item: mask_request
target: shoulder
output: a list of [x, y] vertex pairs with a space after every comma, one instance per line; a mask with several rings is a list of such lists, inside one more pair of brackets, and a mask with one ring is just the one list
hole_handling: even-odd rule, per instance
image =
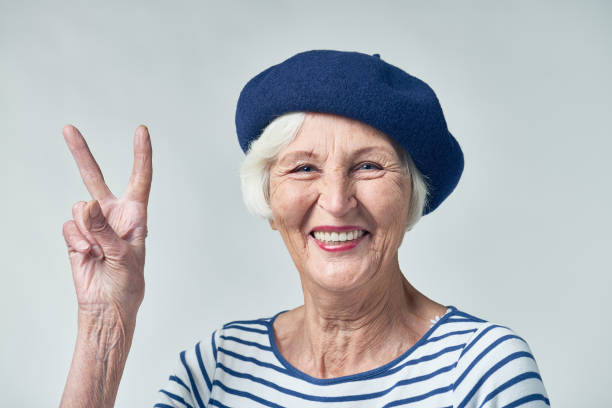
[[549, 400], [534, 356], [526, 340], [509, 327], [493, 323], [459, 311], [456, 320], [465, 319], [465, 325], [471, 325], [474, 331], [467, 340], [457, 360], [455, 382], [453, 388], [456, 408], [479, 406], [488, 407], [501, 406], [515, 406], [532, 401], [539, 406], [549, 406]]
[[215, 367], [215, 355], [214, 346], [215, 332], [209, 338], [198, 341], [195, 345], [185, 350], [179, 352], [178, 359], [169, 376], [165, 385], [158, 392], [156, 407], [191, 406], [204, 406], [204, 402], [208, 401], [212, 388], [213, 375]]
[[196, 342], [192, 347], [179, 352], [178, 360], [164, 387], [159, 390], [157, 406], [173, 406], [178, 403], [182, 406], [203, 406], [210, 396], [214, 385], [217, 368], [222, 365], [227, 355], [240, 356], [241, 353], [246, 354], [244, 350], [261, 348], [268, 349], [268, 326], [273, 318], [265, 318], [246, 320], [236, 320], [224, 324], [209, 335]]
[[263, 318], [244, 320], [237, 320], [226, 323], [214, 333], [213, 338], [218, 351], [219, 347], [231, 348], [236, 346], [236, 344], [245, 345], [262, 346], [258, 348], [267, 349], [269, 345], [270, 325], [272, 324], [274, 317], [267, 317]]
[[219, 330], [221, 331], [231, 329], [236, 329], [244, 331], [257, 332], [265, 331], [276, 317], [279, 314], [275, 315], [276, 316], [244, 320], [236, 320], [225, 323]]
[[270, 330], [270, 326], [275, 316], [254, 319], [230, 321], [217, 328], [207, 337], [200, 340], [191, 348], [180, 352], [187, 360], [206, 363], [212, 365], [216, 364], [220, 350], [233, 348], [236, 344], [241, 345], [260, 344], [266, 348], [268, 342]]

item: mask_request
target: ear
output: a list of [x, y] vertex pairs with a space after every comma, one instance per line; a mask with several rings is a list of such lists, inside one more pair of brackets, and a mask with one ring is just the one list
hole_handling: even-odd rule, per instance
[[270, 225], [271, 229], [276, 230], [278, 230], [275, 223], [273, 218], [271, 218], [268, 220]]

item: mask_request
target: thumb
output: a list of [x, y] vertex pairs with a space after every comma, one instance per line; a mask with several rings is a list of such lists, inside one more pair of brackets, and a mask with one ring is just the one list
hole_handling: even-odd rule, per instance
[[83, 207], [83, 218], [85, 226], [102, 248], [105, 256], [116, 255], [121, 249], [123, 245], [123, 242], [108, 223], [97, 200], [92, 200]]

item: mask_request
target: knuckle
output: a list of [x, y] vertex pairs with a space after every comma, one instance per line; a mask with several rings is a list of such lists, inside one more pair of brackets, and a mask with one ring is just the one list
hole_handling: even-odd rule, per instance
[[72, 220], [68, 220], [63, 223], [62, 230], [63, 235], [66, 236], [73, 230], [74, 224], [74, 220], [70, 219]]
[[72, 207], [72, 214], [74, 219], [76, 220], [83, 217], [82, 211], [83, 205], [86, 203], [83, 201], [77, 201]]
[[91, 233], [107, 233], [110, 228], [105, 218], [101, 217], [98, 219], [94, 221], [96, 222], [92, 222], [90, 229]]
[[73, 204], [72, 208], [73, 212], [78, 210], [85, 202], [83, 201], [77, 201], [77, 202]]

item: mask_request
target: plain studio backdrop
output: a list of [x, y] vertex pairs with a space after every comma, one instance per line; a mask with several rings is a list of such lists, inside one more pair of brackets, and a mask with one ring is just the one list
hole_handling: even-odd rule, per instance
[[236, 139], [233, 114], [240, 90], [253, 75], [303, 50], [332, 49], [379, 53], [383, 59], [426, 81], [438, 94], [450, 129], [464, 149], [466, 167], [457, 189], [435, 212], [427, 216], [406, 236], [400, 252], [401, 269], [412, 284], [435, 300], [512, 328], [529, 342], [554, 407], [604, 407], [612, 384], [610, 342], [612, 331], [608, 301], [611, 289], [611, 182], [612, 8], [609, 2], [511, 1], [369, 1], [174, 1], [38, 2], [1, 0], [0, 5], [0, 174], [1, 185], [0, 288], [0, 377], [2, 406], [39, 407], [59, 404], [76, 338], [76, 298], [61, 228], [76, 201], [90, 199], [60, 131], [69, 122], [81, 129], [113, 192], [121, 196], [131, 173], [133, 132], [141, 122], [149, 127], [154, 151], [154, 175], [150, 203], [146, 269], [146, 293], [115, 406], [124, 407], [150, 406], [178, 361], [178, 354], [229, 320], [265, 317], [302, 304], [299, 276], [278, 234], [244, 208], [239, 185], [239, 169], [243, 156]]

